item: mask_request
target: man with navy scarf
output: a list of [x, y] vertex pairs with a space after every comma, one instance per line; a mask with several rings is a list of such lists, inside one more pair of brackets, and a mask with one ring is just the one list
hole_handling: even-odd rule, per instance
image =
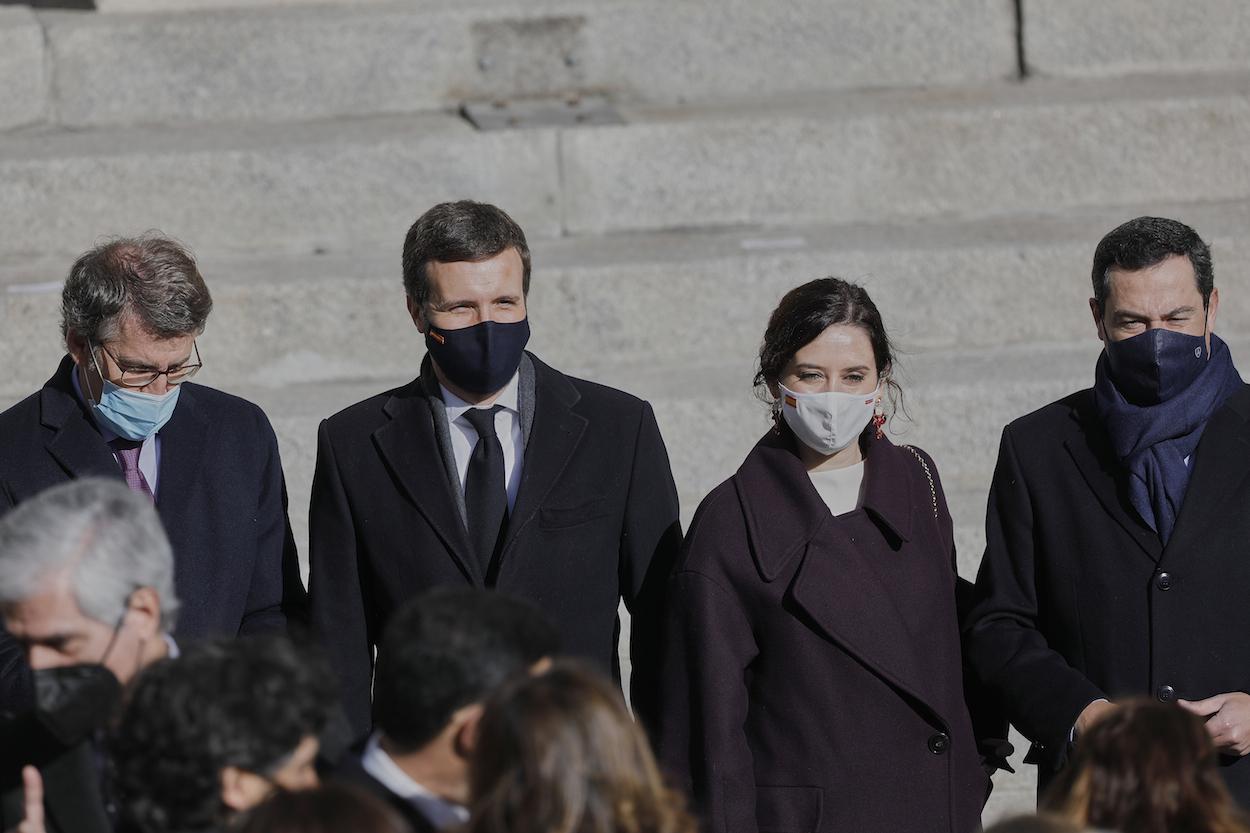
[[415, 380], [355, 404], [321, 423], [310, 510], [310, 597], [314, 623], [342, 680], [345, 706], [357, 735], [369, 732], [373, 651], [391, 615], [408, 599], [437, 586], [491, 587], [535, 603], [554, 623], [564, 650], [618, 676], [618, 612], [622, 599], [631, 614], [632, 706], [646, 718], [657, 695], [658, 611], [667, 574], [681, 542], [677, 496], [665, 448], [650, 404], [626, 393], [565, 375], [528, 352], [530, 253], [523, 231], [504, 211], [489, 204], [465, 201], [437, 205], [418, 218], [406, 235], [402, 265], [407, 308], [427, 351]]
[[965, 627], [967, 657], [979, 679], [1001, 695], [1011, 720], [1033, 743], [1027, 762], [1039, 764], [1039, 789], [1063, 766], [1073, 742], [1122, 698], [1145, 695], [1176, 703], [1203, 717], [1220, 754], [1221, 769], [1236, 800], [1250, 807], [1250, 623], [1250, 391], [1240, 378], [1227, 345], [1213, 333], [1219, 303], [1209, 248], [1192, 228], [1174, 220], [1140, 216], [1104, 236], [1094, 255], [1090, 307], [1103, 350], [1095, 369], [1095, 384], [1006, 426], [989, 499], [986, 550], [976, 584], [975, 604]]

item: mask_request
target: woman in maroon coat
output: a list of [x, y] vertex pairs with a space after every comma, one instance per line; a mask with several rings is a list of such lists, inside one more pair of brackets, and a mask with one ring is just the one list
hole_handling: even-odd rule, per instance
[[988, 782], [978, 754], [963, 690], [952, 525], [935, 466], [922, 451], [892, 444], [880, 430], [883, 392], [896, 390], [889, 377], [893, 355], [878, 312], [863, 288], [829, 277], [800, 286], [783, 297], [766, 330], [757, 378], [774, 404], [776, 427], [760, 440], [736, 474], [709, 494], [697, 511], [670, 588], [659, 735], [660, 757], [672, 774], [685, 780], [710, 831], [721, 833], [966, 833], [978, 829]]

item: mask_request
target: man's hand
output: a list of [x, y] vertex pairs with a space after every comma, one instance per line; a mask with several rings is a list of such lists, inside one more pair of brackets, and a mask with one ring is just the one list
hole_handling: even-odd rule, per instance
[[39, 772], [34, 766], [25, 766], [22, 771], [24, 795], [24, 817], [22, 822], [9, 833], [46, 833], [44, 816], [43, 789], [43, 782]]
[[1207, 718], [1206, 727], [1215, 745], [1224, 753], [1240, 756], [1250, 754], [1250, 695], [1239, 691], [1217, 695], [1198, 701], [1177, 700], [1181, 706], [1198, 716]]
[[1101, 699], [1092, 702], [1084, 708], [1078, 717], [1075, 726], [1075, 736], [1077, 740], [1095, 724], [1104, 717], [1116, 709], [1117, 705]]

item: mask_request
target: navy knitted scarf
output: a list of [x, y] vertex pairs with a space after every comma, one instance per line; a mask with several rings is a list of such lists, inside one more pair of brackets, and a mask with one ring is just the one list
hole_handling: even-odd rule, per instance
[[1105, 350], [1098, 360], [1094, 390], [1095, 408], [1109, 434], [1114, 452], [1129, 472], [1129, 500], [1145, 522], [1158, 533], [1165, 546], [1170, 538], [1188, 485], [1191, 467], [1185, 462], [1195, 451], [1209, 418], [1242, 384], [1226, 344], [1212, 333], [1210, 360], [1189, 386], [1166, 401], [1141, 407], [1128, 402], [1110, 377]]

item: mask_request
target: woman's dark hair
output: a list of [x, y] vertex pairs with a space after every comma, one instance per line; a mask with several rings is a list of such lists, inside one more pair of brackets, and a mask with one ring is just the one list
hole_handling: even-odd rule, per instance
[[775, 388], [782, 376], [785, 368], [797, 352], [834, 324], [863, 327], [869, 338], [873, 349], [877, 372], [887, 388], [891, 410], [906, 412], [901, 388], [890, 373], [895, 367], [894, 348], [885, 330], [880, 313], [865, 289], [858, 285], [839, 278], [827, 277], [810, 281], [787, 292], [771, 314], [760, 349], [754, 384], [761, 398], [772, 403], [770, 388]]
[[1130, 830], [1134, 833], [1247, 833], [1250, 829], [1232, 801], [1217, 767], [1217, 753], [1201, 719], [1176, 705], [1143, 699], [1128, 701], [1093, 725], [1079, 739], [1074, 759], [1047, 791], [1041, 806], [1084, 826], [1112, 830]]
[[412, 833], [410, 826], [389, 806], [380, 799], [356, 786], [342, 783], [327, 783], [313, 790], [279, 791], [245, 815], [241, 823], [233, 828], [238, 833], [357, 833]]
[[188, 649], [182, 656], [152, 665], [138, 677], [110, 747], [123, 817], [129, 828], [144, 833], [188, 833], [219, 828], [228, 813], [221, 799], [221, 771], [230, 766], [263, 775], [282, 765], [304, 738], [317, 735], [325, 728], [334, 707], [331, 673], [319, 657], [282, 636], [259, 636], [205, 642]]
[[465, 833], [695, 833], [696, 826], [678, 794], [664, 784], [644, 734], [631, 717], [616, 687], [593, 671], [563, 661], [539, 676], [522, 675], [505, 684], [488, 702], [478, 729], [477, 741], [470, 767], [470, 788], [473, 810]]

